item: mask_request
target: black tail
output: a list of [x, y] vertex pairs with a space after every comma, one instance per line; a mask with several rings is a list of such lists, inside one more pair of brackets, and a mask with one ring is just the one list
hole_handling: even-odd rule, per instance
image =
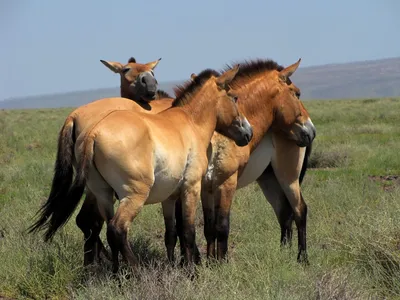
[[311, 142], [310, 146], [306, 147], [306, 150], [304, 158], [302, 167], [299, 178], [299, 184], [301, 185], [307, 170], [308, 166], [309, 157], [310, 157], [312, 150], [312, 144]]
[[73, 174], [74, 144], [75, 144], [74, 135], [74, 122], [72, 117], [68, 117], [59, 135], [57, 156], [55, 164], [55, 168], [50, 195], [45, 203], [38, 212], [39, 218], [33, 225], [28, 228], [28, 232], [32, 233], [42, 229], [47, 229], [44, 237], [45, 241], [50, 240], [58, 229], [66, 223], [76, 207], [84, 191], [85, 184], [81, 174], [85, 173], [78, 169], [73, 183], [72, 184]]

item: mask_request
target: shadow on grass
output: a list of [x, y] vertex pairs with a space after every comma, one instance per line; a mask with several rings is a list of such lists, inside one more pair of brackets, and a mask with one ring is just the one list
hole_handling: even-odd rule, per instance
[[[162, 265], [167, 264], [166, 258], [166, 254], [155, 247], [152, 243], [150, 239], [144, 236], [140, 235], [130, 241], [130, 245], [135, 256], [138, 262], [138, 268], [142, 269], [149, 268]], [[92, 276], [97, 276], [100, 274], [105, 273], [112, 274], [112, 262], [107, 259], [102, 254], [102, 259], [100, 263], [88, 267], [83, 272], [84, 278], [87, 278], [87, 275]], [[120, 268], [120, 272], [126, 272], [130, 269], [127, 263], [123, 259], [121, 254], [119, 254]], [[111, 252], [110, 248], [106, 245], [106, 249], [109, 253], [111, 258]]]

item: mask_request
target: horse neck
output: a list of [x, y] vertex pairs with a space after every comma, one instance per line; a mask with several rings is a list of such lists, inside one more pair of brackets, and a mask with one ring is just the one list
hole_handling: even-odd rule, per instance
[[274, 100], [271, 96], [267, 85], [256, 82], [251, 83], [240, 87], [238, 91], [244, 97], [239, 97], [238, 105], [240, 110], [246, 117], [253, 128], [253, 137], [250, 143], [249, 142], [250, 151], [254, 150], [263, 138], [270, 128], [274, 120]]
[[217, 122], [217, 110], [216, 112], [217, 102], [215, 96], [208, 92], [204, 92], [194, 97], [190, 102], [180, 108], [189, 116], [191, 121], [192, 125], [199, 134], [204, 142], [205, 147], [207, 147], [216, 128]]
[[120, 93], [121, 97], [126, 98], [132, 100], [136, 100], [136, 95], [131, 92], [129, 88], [129, 86], [124, 86], [122, 83], [120, 86]]

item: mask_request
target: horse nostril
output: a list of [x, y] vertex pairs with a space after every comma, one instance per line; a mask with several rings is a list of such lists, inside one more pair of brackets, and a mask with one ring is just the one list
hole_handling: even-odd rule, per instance
[[250, 142], [252, 138], [252, 133], [246, 133], [245, 137], [248, 143], [249, 142]]
[[146, 85], [146, 81], [144, 75], [141, 79], [141, 83], [144, 85]]

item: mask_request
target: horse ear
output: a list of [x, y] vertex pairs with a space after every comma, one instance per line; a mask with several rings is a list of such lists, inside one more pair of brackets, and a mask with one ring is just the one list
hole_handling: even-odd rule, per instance
[[149, 66], [152, 70], [155, 69], [155, 68], [158, 64], [161, 59], [160, 57], [158, 60], [151, 62], [150, 62], [145, 65]]
[[298, 68], [301, 61], [301, 58], [299, 58], [299, 60], [295, 63], [285, 68], [279, 72], [279, 75], [282, 80], [286, 82], [287, 78], [289, 78], [297, 69]]
[[216, 82], [218, 86], [222, 89], [228, 90], [229, 89], [228, 87], [231, 82], [235, 77], [239, 70], [240, 64], [237, 64], [231, 69], [227, 71], [217, 78]]
[[190, 77], [193, 82], [196, 78], [198, 76], [194, 73], [192, 73]]
[[117, 62], [113, 62], [102, 60], [99, 61], [102, 63], [108, 68], [112, 71], [116, 73], [120, 73], [122, 71], [123, 67], [123, 65], [121, 63]]

